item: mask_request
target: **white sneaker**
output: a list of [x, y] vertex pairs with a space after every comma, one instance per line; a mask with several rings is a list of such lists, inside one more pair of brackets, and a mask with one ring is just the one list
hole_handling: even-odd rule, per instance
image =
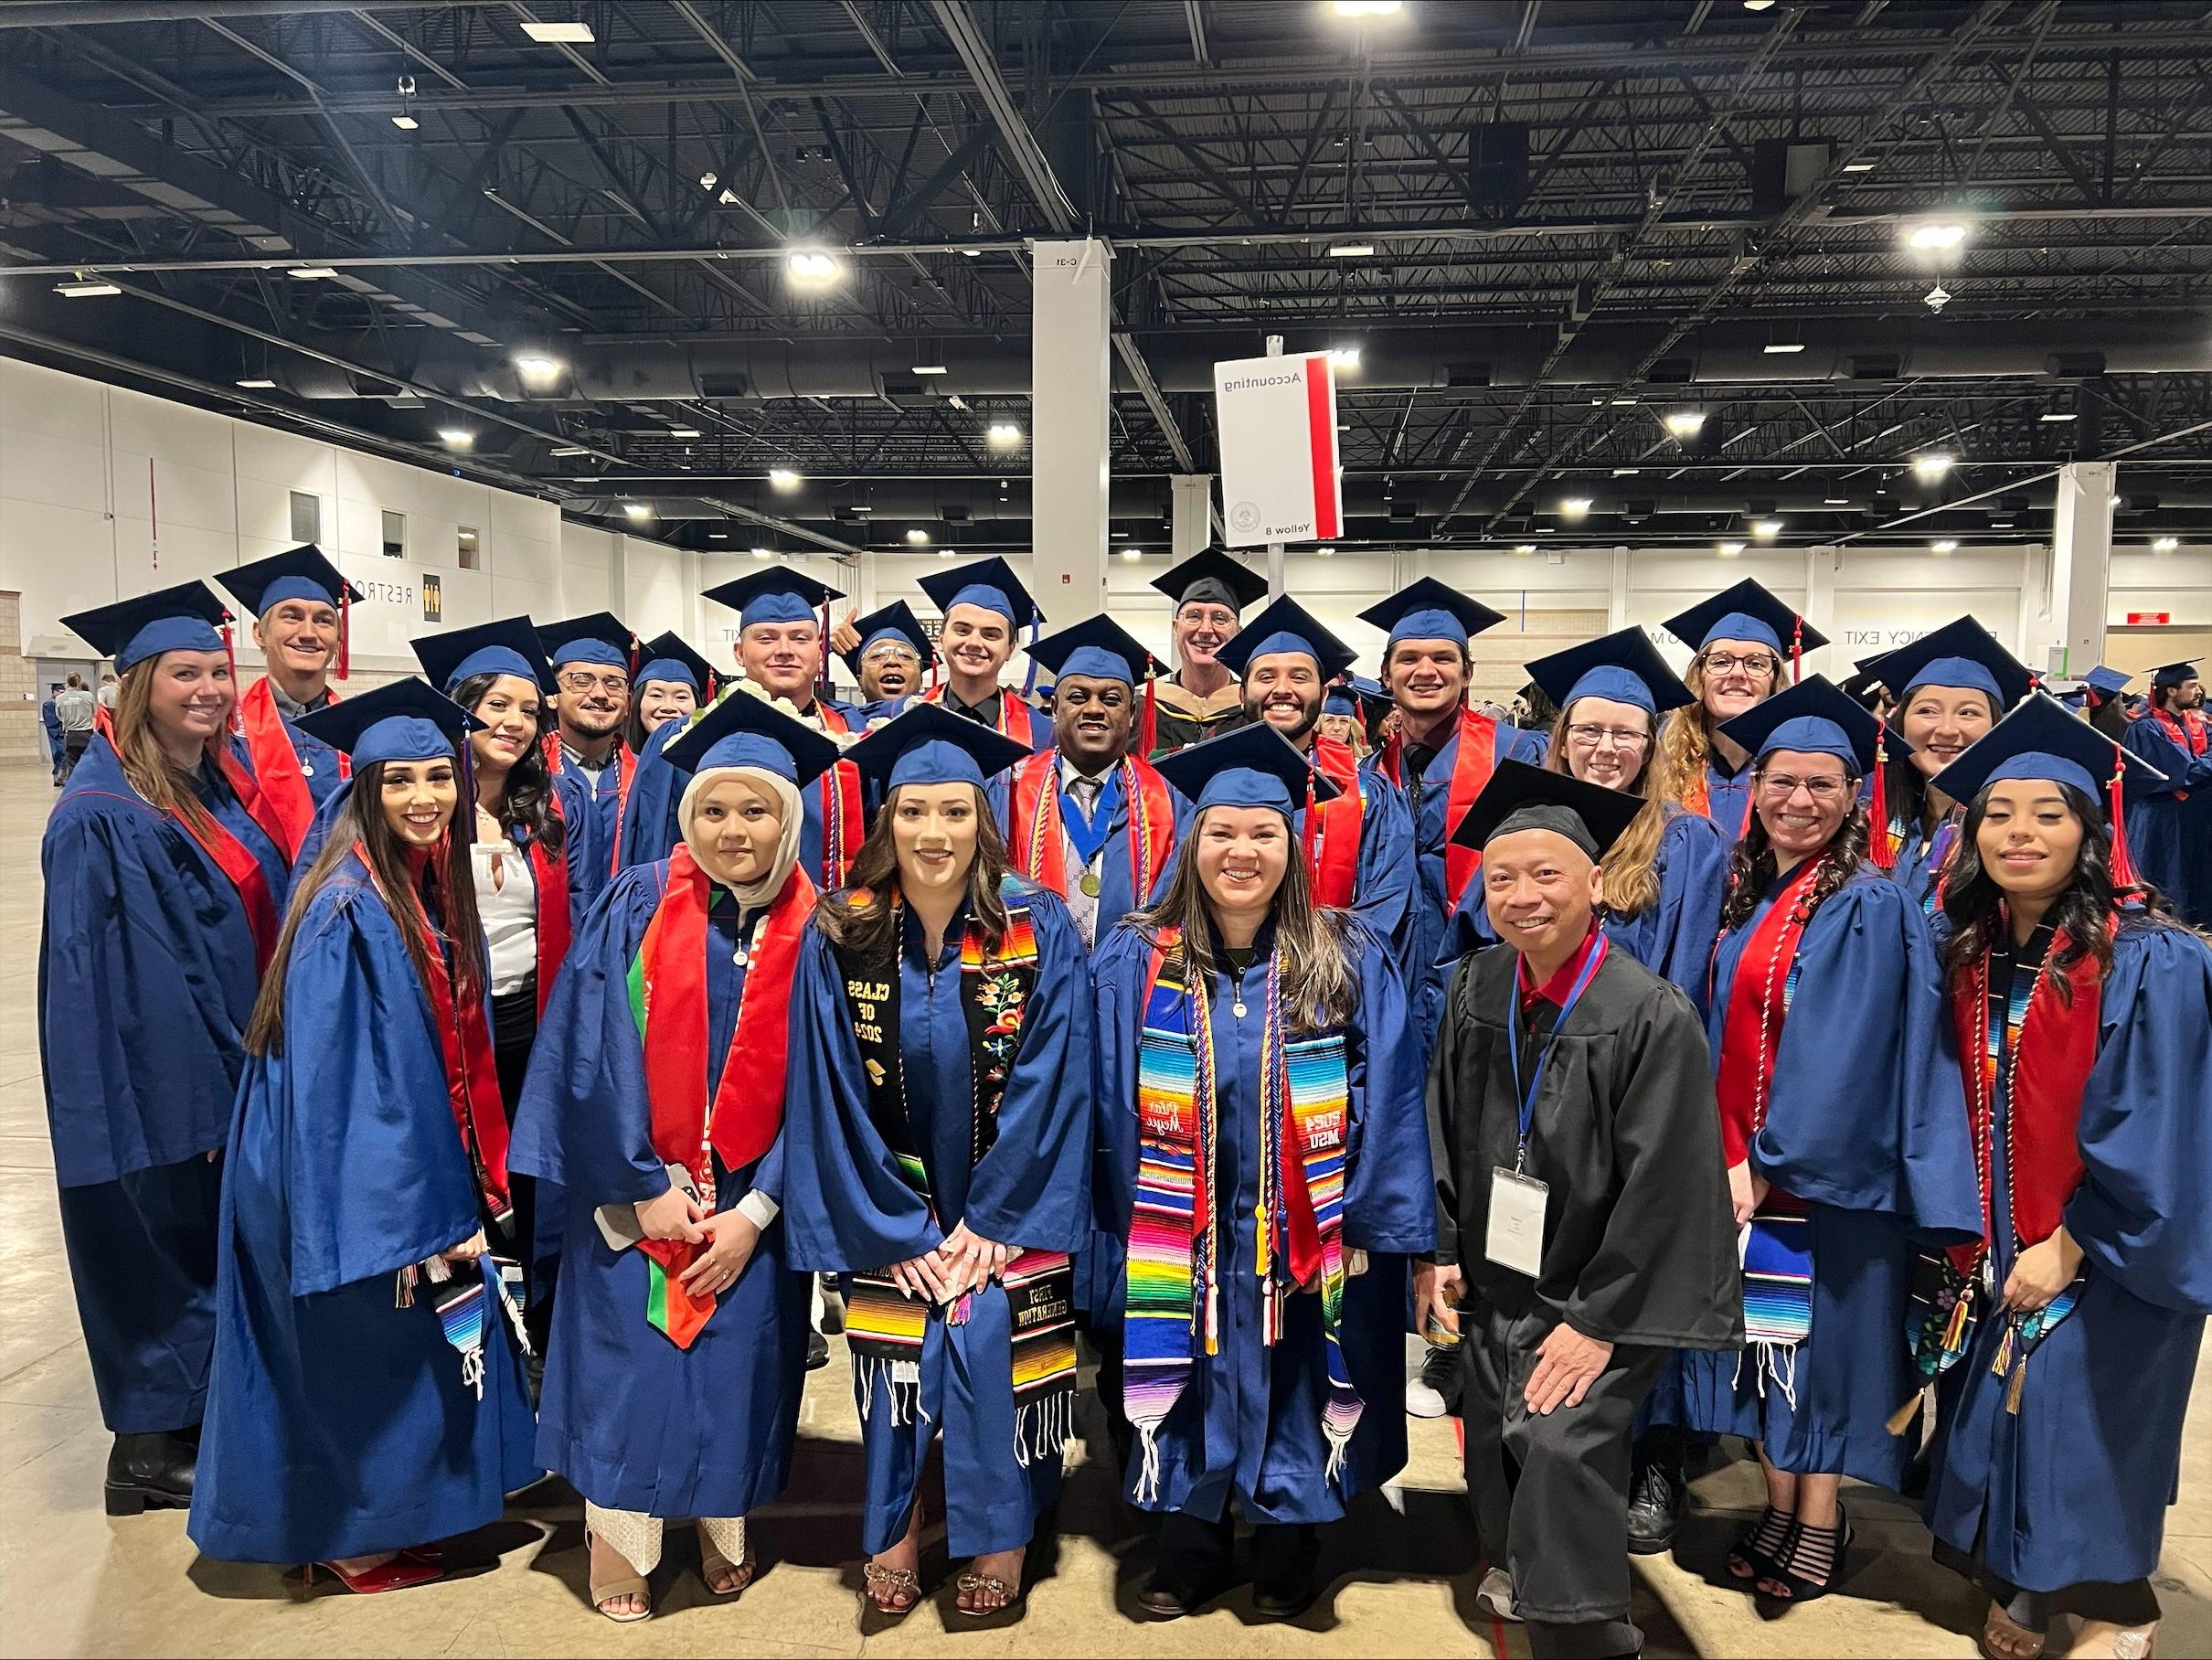
[[1419, 1375], [1408, 1381], [1406, 1388], [1406, 1410], [1409, 1416], [1421, 1419], [1437, 1419], [1446, 1416], [1447, 1405], [1443, 1395]]
[[1515, 1611], [1513, 1582], [1510, 1574], [1505, 1569], [1493, 1567], [1486, 1571], [1476, 1593], [1477, 1603], [1500, 1621], [1517, 1623], [1521, 1622]]

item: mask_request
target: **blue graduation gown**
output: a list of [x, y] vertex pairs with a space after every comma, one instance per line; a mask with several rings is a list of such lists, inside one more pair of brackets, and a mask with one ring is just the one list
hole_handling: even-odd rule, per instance
[[1936, 885], [1939, 873], [1938, 847], [1947, 860], [1956, 846], [1958, 831], [1954, 826], [1948, 833], [1941, 821], [1932, 833], [1918, 816], [1906, 827], [1889, 877], [1931, 920], [1936, 909]]
[[1754, 761], [1748, 759], [1739, 771], [1728, 771], [1717, 751], [1708, 757], [1706, 771], [1707, 797], [1707, 815], [1720, 828], [1730, 848], [1741, 839], [1748, 826], [1753, 789]]
[[620, 750], [596, 775], [577, 764], [563, 747], [554, 783], [566, 827], [566, 856], [573, 915], [579, 919], [611, 881], [622, 798]]
[[[912, 910], [905, 911], [899, 959], [899, 1030], [909, 1114], [929, 1176], [934, 1206], [926, 1206], [905, 1182], [868, 1117], [865, 1081], [838, 963], [825, 935], [810, 928], [795, 987], [784, 1151], [784, 1218], [792, 1263], [804, 1271], [872, 1272], [930, 1251], [962, 1220], [982, 1238], [1030, 1250], [1075, 1253], [1090, 1238], [1089, 1163], [1092, 1142], [1093, 1032], [1087, 954], [1060, 899], [1035, 889], [1028, 895], [1039, 958], [1022, 1040], [1002, 1098], [994, 1148], [971, 1165], [973, 1078], [958, 952], [964, 912], [948, 927], [945, 956], [931, 963]], [[1009, 1304], [997, 1284], [970, 1297], [970, 1319], [957, 1327], [931, 1310], [920, 1358], [920, 1414], [895, 1423], [892, 1389], [874, 1389], [862, 1414], [867, 1482], [863, 1548], [874, 1555], [903, 1538], [931, 1435], [942, 1432], [949, 1551], [959, 1557], [1020, 1548], [1061, 1483], [1060, 1458], [1016, 1459]]]
[[[668, 1189], [664, 1163], [652, 1147], [643, 1048], [630, 1003], [628, 974], [666, 885], [665, 863], [624, 871], [587, 919], [541, 1027], [510, 1153], [510, 1167], [559, 1186], [563, 1195], [561, 1272], [539, 1408], [537, 1458], [597, 1506], [670, 1517], [744, 1516], [780, 1495], [786, 1478], [803, 1381], [811, 1301], [808, 1279], [787, 1269], [781, 1218], [765, 1231], [745, 1270], [686, 1351], [647, 1324], [650, 1264], [638, 1250], [611, 1250], [594, 1221], [595, 1207], [649, 1201]], [[710, 1101], [731, 1045], [748, 972], [733, 963], [740, 941], [753, 938], [759, 913], [742, 920], [728, 891], [717, 889], [708, 913], [707, 968]], [[748, 1168], [717, 1171], [717, 1209], [728, 1211], [751, 1189], [779, 1197], [782, 1142]]]
[[215, 1362], [188, 1533], [204, 1554], [221, 1559], [286, 1564], [404, 1548], [465, 1532], [497, 1518], [506, 1494], [534, 1480], [533, 1431], [522, 1360], [498, 1295], [486, 1290], [482, 1399], [463, 1378], [462, 1357], [444, 1336], [427, 1280], [408, 1307], [395, 1306], [395, 1272], [466, 1240], [480, 1228], [479, 1198], [452, 1109], [432, 1017], [395, 920], [351, 857], [307, 904], [284, 984], [284, 1048], [247, 1065], [226, 1167]]
[[[1601, 923], [1611, 943], [1686, 993], [1701, 1016], [1706, 1016], [1713, 954], [1732, 852], [1720, 831], [1710, 820], [1669, 803], [1655, 863], [1659, 896], [1653, 905], [1629, 917], [1607, 910]], [[1479, 879], [1472, 881], [1453, 914], [1436, 962], [1426, 970], [1435, 1001], [1422, 1004], [1441, 1015], [1442, 993], [1453, 964], [1469, 951], [1496, 943]]]
[[681, 837], [677, 809], [690, 775], [667, 762], [664, 750], [688, 728], [688, 720], [674, 718], [653, 729], [641, 750], [622, 817], [619, 862], [622, 871], [667, 860]]
[[[1129, 832], [1130, 815], [1126, 800], [1117, 801], [1110, 815], [1108, 835], [1101, 855], [1096, 925], [1093, 931], [1093, 947], [1101, 943], [1123, 917], [1151, 903], [1172, 881], [1179, 857], [1183, 836], [1194, 810], [1188, 800], [1170, 785], [1167, 793], [1175, 822], [1169, 847], [1150, 893], [1134, 894]], [[991, 809], [1002, 835], [1010, 838], [1013, 831], [1011, 773], [1000, 773], [990, 782], [987, 790]], [[1079, 878], [1079, 860], [1071, 846], [1063, 849], [1070, 882]]]
[[[2084, 1250], [2086, 1281], [2075, 1309], [2032, 1353], [2016, 1416], [2005, 1410], [2007, 1379], [1990, 1371], [2005, 1322], [1984, 1317], [1971, 1349], [1945, 1376], [1927, 1516], [1936, 1537], [2022, 1589], [2053, 1593], [2082, 1582], [2124, 1582], [2153, 1574], [2159, 1560], [2165, 1511], [2176, 1494], [2183, 1429], [2207, 1312], [2212, 1312], [2212, 1236], [2203, 1223], [2206, 1195], [2212, 1194], [2212, 1129], [2206, 1121], [2206, 1078], [2212, 1063], [2212, 947], [2179, 930], [2137, 926], [2121, 931], [2100, 1001], [2100, 1048], [2081, 1099], [2078, 1139], [2087, 1173], [2064, 1212], [2064, 1226]], [[2001, 1217], [1993, 1253], [1999, 1288], [2013, 1267], [2011, 1221]], [[2000, 1156], [2008, 1138], [2005, 1091], [1997, 1093]], [[2001, 1174], [1992, 1186], [2000, 1201], [2007, 1191]]]
[[[1413, 820], [1403, 790], [1364, 763], [1357, 775], [1364, 801], [1352, 911], [1378, 937], [1402, 950], [1407, 946], [1411, 921], [1423, 909], [1417, 890], [1420, 879]], [[1303, 846], [1305, 812], [1301, 808], [1293, 814], [1293, 838]]]
[[[1409, 1040], [1408, 1002], [1394, 954], [1364, 927], [1352, 931], [1360, 993], [1357, 1018], [1345, 1029], [1349, 1090], [1343, 1244], [1367, 1253], [1367, 1271], [1345, 1281], [1339, 1343], [1363, 1410], [1334, 1482], [1321, 1415], [1327, 1395], [1326, 1358], [1319, 1296], [1292, 1294], [1285, 1330], [1271, 1350], [1262, 1343], [1262, 1291], [1253, 1265], [1260, 1151], [1261, 1035], [1268, 962], [1262, 953], [1236, 986], [1218, 970], [1210, 987], [1219, 1130], [1217, 1214], [1235, 1220], [1220, 1251], [1224, 1261], [1218, 1353], [1196, 1357], [1186, 1391], [1158, 1431], [1160, 1489], [1145, 1507], [1218, 1518], [1233, 1495], [1253, 1523], [1321, 1523], [1341, 1517], [1348, 1497], [1388, 1481], [1407, 1461], [1403, 1396], [1409, 1256], [1435, 1249], [1435, 1197], [1419, 1046]], [[1137, 1178], [1139, 1060], [1152, 946], [1138, 928], [1124, 924], [1101, 947], [1093, 969], [1099, 1008], [1101, 1156], [1089, 1297], [1094, 1324], [1118, 1325], [1123, 1317], [1125, 1250]], [[1127, 1485], [1134, 1501], [1134, 1454]]]
[[[1939, 965], [1920, 910], [1874, 867], [1866, 865], [1820, 909], [1803, 934], [1775, 1059], [1769, 1116], [1750, 1148], [1751, 1165], [1773, 1186], [1807, 1202], [1812, 1258], [1811, 1335], [1796, 1346], [1791, 1389], [1767, 1374], [1757, 1356], [1685, 1351], [1679, 1361], [1683, 1412], [1690, 1429], [1760, 1440], [1776, 1467], [1798, 1474], [1842, 1474], [1894, 1489], [1902, 1480], [1912, 1448], [1886, 1429], [1888, 1416], [1919, 1387], [1905, 1335], [1906, 1307], [1919, 1249], [1979, 1236], [1979, 1190], [1958, 1067], [1942, 1059], [1941, 1032], [1946, 1019]], [[1717, 1069], [1728, 997], [1748, 938], [1773, 904], [1771, 889], [1747, 921], [1719, 941], [1707, 1032]]]
[[2131, 775], [2125, 784], [2124, 808], [2128, 846], [2141, 875], [2159, 889], [2183, 919], [2199, 926], [2212, 926], [2212, 749], [2202, 756], [2192, 755], [2173, 739], [2154, 716], [2147, 714], [2127, 723], [2121, 740], [2122, 746], [2165, 775], [2166, 782], [2145, 786]]
[[[38, 983], [40, 1054], [63, 1228], [76, 1300], [105, 1423], [117, 1434], [177, 1430], [200, 1421], [213, 1333], [219, 1166], [206, 1156], [224, 1145], [244, 1059], [241, 1041], [259, 990], [254, 942], [235, 888], [193, 838], [144, 801], [130, 786], [108, 739], [94, 735], [48, 818], [41, 850], [44, 910]], [[289, 878], [284, 857], [216, 775], [203, 774], [197, 793], [209, 812], [256, 857], [281, 915]]]

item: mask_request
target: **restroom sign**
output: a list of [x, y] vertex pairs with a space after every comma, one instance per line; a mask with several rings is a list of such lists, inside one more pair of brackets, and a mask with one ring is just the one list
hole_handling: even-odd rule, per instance
[[1225, 544], [1233, 547], [1333, 539], [1341, 536], [1342, 501], [1333, 365], [1325, 352], [1226, 361], [1214, 365]]

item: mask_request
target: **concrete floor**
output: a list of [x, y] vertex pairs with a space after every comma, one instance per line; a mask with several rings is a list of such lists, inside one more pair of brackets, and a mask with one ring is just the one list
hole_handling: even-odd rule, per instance
[[[1396, 1486], [1366, 1501], [1328, 1542], [1329, 1593], [1295, 1624], [1256, 1622], [1241, 1591], [1200, 1618], [1158, 1625], [1128, 1617], [1149, 1553], [1106, 1468], [1075, 1448], [1052, 1561], [1017, 1616], [969, 1623], [953, 1612], [949, 1587], [899, 1625], [865, 1634], [856, 1614], [859, 1456], [841, 1341], [831, 1368], [810, 1380], [795, 1475], [785, 1501], [758, 1516], [753, 1535], [763, 1572], [740, 1598], [723, 1604], [705, 1593], [688, 1537], [676, 1531], [656, 1578], [657, 1617], [618, 1628], [588, 1608], [580, 1504], [557, 1482], [522, 1495], [499, 1524], [450, 1545], [455, 1575], [431, 1587], [371, 1599], [197, 1558], [175, 1512], [111, 1521], [100, 1503], [107, 1438], [94, 1406], [62, 1258], [38, 1072], [35, 1003], [39, 915], [37, 839], [51, 796], [42, 770], [0, 767], [0, 1655], [1452, 1655], [1526, 1654], [1516, 1628], [1497, 1629], [1474, 1608], [1466, 1566], [1473, 1553], [1449, 1423], [1414, 1423], [1412, 1462]], [[1928, 1538], [1908, 1505], [1862, 1489], [1849, 1499], [1861, 1542], [1837, 1594], [1769, 1622], [1740, 1594], [1708, 1582], [1732, 1530], [1758, 1504], [1756, 1467], [1736, 1461], [1702, 1476], [1676, 1558], [1637, 1564], [1637, 1612], [1654, 1655], [1972, 1655], [1980, 1601], [1928, 1559]], [[2194, 1424], [2159, 1584], [2166, 1611], [2162, 1655], [2212, 1655], [2212, 1439]], [[925, 1550], [925, 1577], [941, 1587], [947, 1579], [940, 1529]]]

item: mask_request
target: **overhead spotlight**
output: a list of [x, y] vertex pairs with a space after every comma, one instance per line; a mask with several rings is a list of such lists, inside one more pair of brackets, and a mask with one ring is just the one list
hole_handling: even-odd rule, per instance
[[928, 531], [920, 527], [910, 527], [905, 533], [905, 539], [911, 545], [926, 545], [931, 539]]
[[1865, 173], [1874, 170], [1877, 164], [1870, 160], [1861, 160], [1845, 164], [1841, 170], [1845, 173]]
[[513, 359], [516, 369], [526, 380], [547, 381], [557, 378], [565, 367], [559, 360], [542, 354], [523, 354]]
[[710, 170], [699, 176], [698, 184], [703, 190], [714, 190], [719, 181], [718, 176]]
[[970, 248], [963, 248], [959, 250], [962, 256], [973, 259], [981, 257], [981, 250]]
[[1743, 0], [1744, 9], [1756, 13], [1771, 9], [1775, 3], [1775, 0]]
[[390, 119], [393, 125], [399, 130], [411, 132], [419, 129], [420, 124], [418, 119], [408, 113], [394, 114]]
[[1830, 495], [1824, 497], [1824, 504], [1829, 505], [1849, 505], [1849, 498], [1845, 496]]
[[1918, 476], [1926, 481], [1940, 480], [1954, 466], [1955, 457], [1946, 452], [1933, 452], [1916, 456], [1912, 462], [1913, 470]]
[[1349, 370], [1358, 369], [1361, 360], [1361, 350], [1357, 346], [1332, 347], [1327, 354], [1329, 362], [1336, 368]]
[[237, 387], [249, 389], [274, 389], [278, 384], [275, 380], [264, 377], [241, 378], [234, 382]]
[[624, 513], [633, 520], [643, 520], [651, 516], [653, 510], [650, 505], [644, 503], [633, 501], [622, 504]]
[[755, 547], [750, 549], [751, 556], [754, 559], [763, 561], [772, 559], [774, 554], [771, 548], [764, 547]]
[[2177, 536], [2167, 535], [2155, 537], [2151, 544], [2153, 551], [2161, 554], [2169, 554], [2177, 550], [2179, 544]]
[[1515, 545], [1513, 550], [1515, 555], [1524, 557], [1532, 556], [1537, 552], [1537, 545], [1525, 543]]
[[1948, 555], [1956, 551], [1959, 544], [1956, 538], [1944, 537], [1934, 540], [1930, 543], [1930, 551], [1937, 555]]
[[1335, 549], [1324, 543], [1316, 547], [1313, 551], [1317, 558], [1332, 558]]
[[938, 556], [941, 559], [950, 559], [957, 557], [957, 550], [950, 548], [939, 549]]
[[1719, 557], [1726, 559], [1738, 558], [1744, 550], [1745, 545], [1742, 541], [1720, 541], [1717, 549]]
[[1333, 0], [1333, 8], [1337, 16], [1348, 18], [1390, 16], [1398, 13], [1402, 7], [1402, 0]]
[[987, 428], [986, 440], [994, 446], [1009, 447], [1020, 443], [1023, 436], [1021, 429], [1017, 425], [1008, 422], [994, 422]]
[[956, 393], [947, 395], [945, 400], [950, 407], [956, 410], [966, 410], [969, 407], [964, 399]]
[[296, 280], [335, 279], [338, 273], [335, 268], [326, 266], [301, 266], [288, 269], [286, 275]]
[[1571, 497], [1561, 500], [1559, 510], [1562, 516], [1570, 518], [1579, 518], [1588, 515], [1593, 505], [1592, 499], [1586, 497]]
[[1349, 241], [1330, 244], [1325, 250], [1329, 257], [1346, 258], [1372, 256], [1376, 250], [1374, 243], [1360, 241]]
[[941, 363], [913, 365], [911, 372], [918, 376], [941, 376], [949, 373], [948, 367]]
[[1932, 313], [1939, 314], [1952, 296], [1939, 281], [1922, 297], [1923, 302]]
[[797, 488], [803, 480], [800, 472], [785, 467], [773, 467], [769, 470], [768, 478], [771, 486], [779, 490], [787, 491]]
[[707, 532], [707, 539], [718, 540], [727, 540], [728, 537], [728, 531], [716, 530]]
[[827, 252], [814, 250], [795, 250], [788, 254], [786, 263], [787, 272], [793, 282], [803, 286], [822, 286], [833, 282], [841, 274], [842, 268], [838, 261]]
[[549, 22], [526, 19], [520, 25], [526, 36], [534, 42], [540, 44], [592, 44], [595, 40], [595, 36], [590, 25], [580, 21]]
[[80, 277], [60, 282], [56, 284], [53, 292], [65, 297], [92, 297], [120, 294], [122, 291], [118, 284], [102, 279]]
[[1640, 401], [1637, 398], [1628, 396], [1611, 398], [1608, 400], [1610, 407], [1633, 407]]
[[441, 441], [451, 448], [463, 449], [473, 447], [474, 433], [470, 430], [454, 426], [438, 429], [438, 435]]
[[1769, 539], [1779, 534], [1783, 528], [1783, 522], [1779, 519], [1769, 518], [1754, 522], [1751, 527], [1754, 536], [1762, 539]]
[[1141, 549], [1133, 548], [1121, 549], [1121, 556], [1123, 560], [1129, 562], [1135, 562], [1141, 560], [1143, 556]]
[[2073, 421], [2078, 419], [2078, 412], [2051, 410], [2039, 415], [2039, 423], [2058, 423]]
[[589, 453], [587, 447], [576, 445], [564, 445], [550, 449], [549, 455], [558, 458], [567, 458], [580, 456]]
[[1705, 423], [1707, 417], [1702, 410], [1680, 410], [1666, 413], [1663, 423], [1668, 432], [1678, 440], [1686, 440], [1696, 436]]
[[1916, 250], [1937, 251], [1956, 248], [1966, 239], [1967, 228], [1963, 222], [1952, 220], [1930, 220], [1916, 224], [1907, 235], [1908, 245]]
[[699, 428], [687, 427], [673, 427], [668, 430], [668, 436], [678, 439], [697, 439], [704, 435]]
[[1803, 342], [1770, 342], [1763, 346], [1762, 350], [1765, 355], [1792, 355], [1802, 353], [1806, 349]]
[[1611, 470], [1611, 475], [1617, 477], [1638, 475], [1642, 470], [1638, 467], [1629, 466], [1627, 467], [1616, 467]]

